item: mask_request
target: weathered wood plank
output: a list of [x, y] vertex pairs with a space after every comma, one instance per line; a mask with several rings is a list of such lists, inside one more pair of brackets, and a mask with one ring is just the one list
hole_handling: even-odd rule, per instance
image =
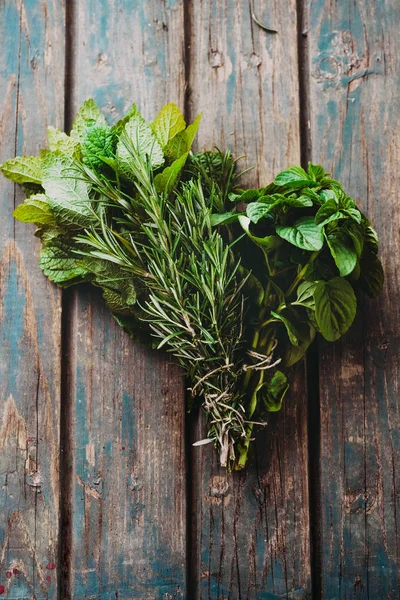
[[[285, 597], [306, 598], [311, 589], [308, 504], [307, 440], [307, 406], [303, 367], [292, 370], [293, 387], [281, 413], [271, 418], [269, 426], [259, 434], [254, 455], [243, 473], [226, 475], [218, 466], [216, 454], [211, 447], [194, 448], [192, 452], [193, 494], [193, 537], [194, 549], [192, 553], [193, 599], [266, 599]], [[190, 110], [192, 118], [199, 110], [204, 112], [197, 146], [201, 148], [217, 146], [232, 149], [236, 155], [247, 154], [243, 166], [255, 165], [256, 169], [247, 176], [247, 182], [256, 185], [266, 183], [281, 169], [290, 163], [299, 161], [299, 103], [298, 80], [296, 2], [289, 0], [271, 6], [271, 10], [263, 10], [261, 3], [255, 3], [254, 9], [259, 21], [278, 30], [277, 34], [267, 33], [252, 20], [251, 4], [247, 2], [227, 3], [216, 0], [205, 0], [194, 3], [190, 16]], [[203, 425], [197, 422], [192, 439], [204, 437]]]
[[363, 3], [346, 1], [333, 3], [320, 0], [309, 5], [308, 32], [310, 43], [310, 118], [313, 161], [322, 162], [346, 187], [370, 217], [380, 236], [386, 280], [383, 296], [375, 301], [363, 303], [362, 316], [342, 342], [333, 346], [321, 345], [320, 368], [321, 416], [321, 501], [322, 595], [324, 599], [351, 598], [365, 599], [398, 598], [400, 593], [399, 535], [399, 486], [396, 474], [400, 465], [399, 430], [400, 426], [399, 381], [399, 304], [397, 299], [400, 288], [397, 250], [399, 246], [399, 219], [397, 210], [400, 185], [398, 170], [400, 155], [399, 69], [400, 45], [398, 26], [400, 19], [400, 4], [395, 0], [369, 0]]
[[[57, 598], [57, 565], [58, 561], [60, 355], [61, 299], [59, 291], [42, 276], [38, 264], [39, 243], [33, 236], [33, 228], [14, 222], [11, 212], [22, 199], [22, 192], [1, 176], [0, 188], [0, 404], [0, 593], [9, 598], [29, 599]], [[64, 43], [65, 31], [63, 2], [34, 2], [22, 0], [7, 0], [0, 4], [0, 36], [2, 48], [0, 55], [0, 162], [15, 155], [37, 153], [45, 145], [47, 124], [64, 125]]]
[[[93, 291], [79, 290], [72, 303], [70, 338], [71, 442], [73, 484], [70, 576], [66, 593], [75, 598], [127, 599], [140, 598], [185, 598], [186, 548], [186, 518], [184, 428], [184, 383], [177, 370], [164, 355], [150, 352], [132, 343], [113, 321], [101, 298]], [[83, 100], [92, 95], [113, 121], [135, 100], [146, 117], [154, 116], [165, 102], [174, 101], [182, 106], [184, 92], [183, 39], [183, 2], [166, 2], [77, 2], [72, 31], [73, 37], [72, 110], [76, 110]]]

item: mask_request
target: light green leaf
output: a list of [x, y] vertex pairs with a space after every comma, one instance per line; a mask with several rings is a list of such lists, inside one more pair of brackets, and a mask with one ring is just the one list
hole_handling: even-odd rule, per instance
[[275, 229], [278, 235], [290, 243], [304, 250], [317, 251], [323, 247], [324, 242], [323, 231], [320, 226], [316, 225], [312, 216], [299, 218], [292, 227], [283, 226], [279, 226]]
[[[138, 154], [143, 157], [148, 156], [153, 169], [156, 169], [164, 163], [164, 157], [162, 149], [151, 128], [140, 114], [135, 114], [128, 122], [125, 126], [125, 131], [128, 136], [133, 147]], [[117, 159], [122, 172], [128, 177], [131, 177], [131, 169], [130, 164], [135, 158], [122, 140], [117, 143]]]
[[312, 180], [302, 167], [298, 166], [293, 166], [278, 174], [273, 183], [277, 186], [283, 186], [298, 187], [307, 186], [312, 187], [314, 182]]
[[247, 215], [251, 222], [257, 224], [259, 220], [267, 216], [270, 210], [272, 205], [266, 203], [260, 202], [252, 202], [247, 205], [246, 211]]
[[80, 172], [75, 165], [72, 158], [58, 153], [46, 152], [43, 157], [43, 185], [52, 211], [58, 220], [78, 225], [85, 227], [93, 222], [94, 216], [91, 206], [89, 195], [88, 185], [83, 180]]
[[21, 157], [17, 157], [9, 160], [0, 165], [0, 169], [5, 177], [16, 183], [22, 184], [23, 183], [27, 183], [42, 184], [42, 173], [41, 156], [23, 156]]
[[177, 134], [185, 129], [186, 124], [181, 111], [177, 105], [173, 103], [169, 103], [161, 109], [157, 116], [151, 125], [151, 127], [156, 137], [162, 148], [164, 148], [171, 139]]
[[164, 169], [161, 173], [157, 174], [154, 180], [154, 184], [156, 189], [159, 193], [164, 192], [168, 194], [174, 187], [179, 177], [188, 157], [188, 153], [186, 153], [176, 160], [169, 166]]
[[80, 153], [80, 145], [78, 141], [72, 138], [62, 131], [50, 126], [48, 129], [48, 142], [50, 151], [58, 151], [68, 156], [75, 157], [79, 157]]
[[326, 173], [324, 169], [321, 165], [315, 165], [310, 162], [309, 161], [307, 171], [309, 176], [315, 181], [318, 182], [325, 178], [327, 174]]
[[55, 220], [49, 205], [48, 200], [44, 194], [35, 194], [26, 199], [25, 202], [19, 205], [12, 214], [18, 220], [22, 222], [27, 222], [39, 224], [54, 224]]
[[76, 116], [74, 121], [70, 135], [72, 139], [83, 144], [87, 127], [95, 125], [107, 125], [106, 119], [93, 99], [89, 99], [84, 102]]
[[173, 137], [167, 144], [164, 148], [164, 152], [166, 156], [170, 159], [174, 160], [178, 159], [181, 155], [186, 153], [190, 151], [193, 141], [198, 129], [200, 123], [201, 117], [201, 113], [193, 123], [188, 126], [185, 130], [180, 132]]
[[191, 146], [199, 128], [200, 123], [202, 116], [201, 112], [196, 118], [194, 122], [189, 125], [183, 133], [185, 135], [188, 146], [188, 150], [190, 150]]
[[324, 338], [329, 341], [335, 341], [341, 337], [349, 328], [353, 322], [356, 314], [356, 298], [352, 286], [347, 280], [340, 277], [336, 277], [328, 281], [319, 281], [316, 286], [314, 293], [315, 305], [315, 316], [318, 327]]

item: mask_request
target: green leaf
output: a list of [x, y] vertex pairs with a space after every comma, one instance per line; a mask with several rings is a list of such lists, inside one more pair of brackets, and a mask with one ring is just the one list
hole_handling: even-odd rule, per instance
[[285, 326], [291, 344], [295, 346], [299, 346], [299, 335], [295, 325], [287, 318], [281, 314], [277, 313], [273, 311], [270, 311], [270, 314], [276, 319], [282, 322]]
[[349, 220], [345, 225], [345, 231], [347, 235], [351, 238], [354, 247], [358, 257], [360, 257], [363, 251], [364, 245], [365, 232], [363, 227], [353, 220]]
[[184, 134], [187, 141], [188, 147], [188, 151], [189, 151], [199, 128], [200, 123], [202, 116], [201, 112], [196, 118], [194, 122], [189, 125], [183, 133]]
[[44, 246], [41, 251], [40, 258], [40, 265], [45, 275], [52, 281], [60, 285], [67, 283], [71, 283], [71, 280], [85, 276], [87, 272], [79, 264], [77, 259], [71, 256], [66, 249], [58, 246]]
[[257, 224], [259, 220], [267, 216], [270, 210], [271, 206], [270, 204], [259, 202], [252, 202], [246, 206], [246, 213], [251, 222]]
[[256, 243], [262, 247], [269, 251], [278, 247], [282, 243], [279, 237], [274, 235], [270, 236], [266, 236], [262, 238], [255, 236], [251, 233], [249, 228], [251, 221], [247, 216], [243, 215], [239, 215], [238, 220], [246, 234]]
[[251, 202], [247, 207], [247, 215], [253, 223], [257, 224], [260, 219], [265, 217], [276, 208], [282, 206], [288, 206], [294, 208], [298, 208], [309, 207], [313, 205], [313, 203], [311, 199], [305, 196], [295, 197], [297, 196], [285, 196], [281, 194], [276, 194], [272, 195], [260, 196], [256, 202]]
[[138, 111], [136, 104], [133, 103], [126, 114], [114, 125], [112, 127], [113, 130], [118, 137], [123, 130], [124, 130], [125, 126], [132, 116], [137, 115]]
[[341, 277], [345, 277], [353, 271], [357, 262], [357, 254], [351, 241], [344, 235], [331, 234], [327, 236], [327, 242], [336, 265], [339, 270]]
[[167, 144], [164, 148], [164, 152], [166, 156], [170, 159], [175, 160], [184, 154], [190, 151], [193, 141], [198, 129], [200, 123], [201, 117], [201, 113], [193, 123], [188, 126], [185, 130], [180, 132], [173, 137]]
[[16, 219], [22, 222], [27, 222], [39, 224], [54, 224], [55, 220], [49, 205], [47, 197], [43, 194], [35, 194], [26, 199], [24, 203], [19, 205], [12, 213]]
[[225, 213], [215, 213], [211, 214], [210, 219], [212, 227], [213, 226], [224, 225], [237, 221], [240, 215], [239, 213], [229, 212]]
[[71, 130], [70, 137], [74, 140], [83, 144], [85, 139], [86, 131], [88, 127], [96, 125], [101, 126], [107, 126], [106, 119], [93, 99], [89, 99], [84, 102], [76, 116]]
[[288, 169], [278, 174], [274, 180], [274, 184], [278, 186], [283, 186], [298, 187], [307, 186], [312, 187], [313, 182], [303, 168], [299, 166], [293, 166]]
[[323, 226], [327, 224], [332, 221], [341, 219], [342, 215], [339, 210], [338, 205], [336, 199], [331, 198], [324, 203], [319, 209], [315, 216], [315, 221], [316, 225]]
[[320, 226], [316, 225], [312, 216], [299, 218], [292, 227], [284, 226], [279, 226], [275, 229], [278, 235], [290, 243], [304, 250], [317, 251], [323, 247], [324, 241], [323, 231]]
[[9, 160], [0, 165], [0, 169], [4, 175], [6, 177], [12, 181], [20, 184], [27, 183], [42, 184], [42, 171], [41, 156], [23, 156], [21, 157], [17, 157]]
[[181, 111], [177, 105], [173, 103], [169, 103], [161, 109], [157, 116], [151, 125], [151, 127], [156, 137], [162, 148], [164, 148], [171, 139], [177, 134], [185, 129], [186, 125], [184, 118]]
[[381, 262], [377, 257], [375, 253], [370, 250], [364, 252], [360, 262], [360, 274], [359, 283], [362, 291], [372, 298], [377, 297], [381, 291], [384, 283], [384, 274]]
[[281, 371], [277, 370], [269, 381], [265, 385], [262, 390], [263, 399], [268, 412], [275, 412], [281, 409], [284, 397], [289, 387], [286, 376]]
[[[313, 296], [316, 285], [316, 282], [312, 281], [304, 281], [297, 287], [297, 302], [302, 303], [307, 303]], [[314, 302], [311, 303], [314, 304]]]
[[324, 169], [321, 165], [315, 165], [310, 162], [309, 161], [307, 171], [309, 176], [315, 181], [318, 182], [324, 179], [327, 175]]
[[87, 128], [85, 138], [82, 147], [83, 163], [98, 172], [104, 172], [108, 160], [113, 160], [115, 155], [116, 145], [116, 137], [112, 127], [95, 125]]
[[263, 194], [263, 190], [257, 189], [249, 189], [239, 193], [241, 194], [231, 193], [229, 195], [229, 200], [233, 202], [252, 202], [259, 199]]
[[76, 140], [72, 138], [62, 131], [50, 126], [49, 125], [48, 130], [48, 142], [50, 151], [57, 151], [68, 156], [78, 158], [80, 155], [80, 143]]
[[82, 179], [81, 173], [74, 163], [72, 158], [58, 153], [48, 152], [43, 155], [43, 186], [47, 196], [52, 211], [59, 221], [70, 223], [84, 227], [88, 226], [93, 221], [94, 217], [89, 196], [88, 185]]
[[319, 281], [316, 286], [314, 293], [315, 305], [315, 316], [318, 327], [324, 338], [329, 341], [335, 341], [341, 337], [349, 328], [353, 322], [356, 314], [356, 298], [352, 286], [347, 280], [340, 277], [336, 277], [328, 281]]
[[[138, 154], [143, 157], [149, 157], [152, 168], [156, 169], [164, 163], [164, 157], [162, 149], [151, 128], [146, 122], [140, 114], [135, 114], [128, 122], [125, 126], [125, 131], [131, 142], [133, 147]], [[117, 145], [117, 154], [118, 162], [122, 172], [129, 177], [131, 176], [130, 162], [135, 159], [123, 141], [121, 139]]]
[[379, 244], [379, 240], [378, 236], [376, 232], [371, 226], [367, 226], [365, 230], [365, 242], [364, 240], [365, 245], [369, 250], [375, 254], [379, 253], [378, 252]]
[[350, 217], [359, 224], [361, 224], [362, 220], [362, 215], [360, 211], [356, 208], [351, 208], [347, 209], [344, 209], [342, 212]]
[[169, 194], [174, 187], [180, 175], [188, 157], [188, 152], [176, 160], [169, 166], [164, 169], [161, 173], [157, 174], [154, 180], [154, 184], [156, 189], [159, 193], [164, 192]]
[[288, 342], [285, 349], [282, 354], [282, 363], [284, 367], [289, 367], [301, 360], [306, 353], [315, 336], [316, 331], [312, 324], [308, 322], [300, 322], [297, 327], [299, 334], [300, 342], [298, 346], [294, 346]]
[[334, 201], [338, 207], [338, 198], [334, 190], [330, 189], [323, 189], [318, 192], [318, 195], [322, 204], [326, 203], [329, 201]]

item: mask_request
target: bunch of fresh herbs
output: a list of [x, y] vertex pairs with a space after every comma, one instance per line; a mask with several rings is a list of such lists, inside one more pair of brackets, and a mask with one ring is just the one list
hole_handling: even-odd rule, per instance
[[375, 297], [383, 285], [383, 271], [377, 255], [378, 239], [370, 224], [338, 182], [330, 178], [322, 167], [310, 164], [307, 171], [296, 165], [279, 174], [271, 185], [260, 189], [240, 189], [236, 163], [228, 152], [192, 153], [191, 147], [200, 119], [187, 126], [178, 106], [167, 104], [151, 124], [145, 121], [134, 104], [124, 118], [111, 127], [93, 101], [88, 99], [80, 109], [69, 135], [50, 127], [48, 134], [49, 148], [38, 155], [11, 158], [0, 167], [4, 175], [24, 188], [26, 199], [13, 213], [18, 220], [37, 224], [36, 234], [42, 241], [40, 264], [45, 276], [62, 287], [85, 281], [101, 288], [105, 300], [117, 321], [133, 338], [171, 353], [183, 368], [188, 380], [189, 409], [200, 402], [207, 416], [208, 436], [197, 444], [212, 442], [219, 448], [221, 465], [239, 469], [245, 465], [255, 424], [264, 424], [268, 412], [279, 410], [289, 385], [282, 368], [289, 367], [302, 358], [318, 331], [327, 341], [335, 341], [348, 330], [356, 314], [358, 290]]

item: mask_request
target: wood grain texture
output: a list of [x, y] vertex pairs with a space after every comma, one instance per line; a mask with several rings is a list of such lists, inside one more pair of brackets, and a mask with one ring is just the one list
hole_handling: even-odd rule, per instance
[[[307, 438], [307, 406], [303, 366], [291, 372], [292, 392], [286, 397], [282, 413], [271, 417], [268, 427], [258, 435], [254, 453], [244, 472], [227, 475], [218, 467], [215, 452], [209, 447], [192, 449], [193, 497], [193, 550], [192, 555], [193, 599], [212, 600], [226, 598], [230, 600], [288, 598], [306, 598], [311, 590], [308, 501]], [[259, 21], [278, 30], [277, 34], [267, 33], [253, 21], [251, 4], [241, 1], [233, 4], [212, 0], [195, 2], [190, 13], [190, 56], [189, 107], [192, 119], [197, 112], [204, 111], [197, 144], [198, 148], [230, 148], [236, 155], [247, 154], [242, 166], [256, 166], [246, 179], [249, 184], [262, 185], [290, 163], [299, 162], [299, 110], [296, 3], [290, 0], [272, 5], [270, 10], [264, 9], [261, 3], [255, 3], [254, 10]], [[193, 441], [204, 437], [203, 424], [198, 422], [192, 434]]]
[[[43, 277], [38, 265], [39, 242], [33, 236], [33, 228], [14, 222], [11, 212], [24, 197], [18, 188], [1, 177], [0, 182], [0, 425], [0, 588], [4, 597], [25, 600], [34, 597], [38, 600], [57, 598], [59, 491], [59, 442], [61, 297], [59, 291]], [[0, 3], [0, 36], [2, 48], [0, 55], [0, 162], [17, 155], [36, 154], [45, 142], [47, 124], [63, 125], [64, 99], [64, 3], [7, 0]]]
[[399, 232], [398, 200], [400, 189], [398, 170], [400, 155], [399, 67], [400, 45], [399, 27], [400, 5], [396, 0], [369, 0], [363, 3], [346, 1], [335, 3], [320, 0], [309, 4], [308, 33], [310, 44], [310, 118], [313, 161], [322, 162], [358, 201], [379, 232], [386, 279], [383, 296], [374, 301], [363, 301], [362, 315], [342, 342], [332, 346], [322, 345], [320, 360], [321, 428], [321, 502], [322, 596], [327, 600], [348, 598], [367, 599], [400, 598], [399, 527], [399, 493], [398, 472], [400, 465], [399, 430], [400, 426], [399, 381], [399, 304], [397, 300], [400, 287], [398, 264]]
[[[99, 295], [87, 289], [80, 289], [72, 301], [70, 320], [70, 406], [72, 489], [69, 578], [65, 592], [71, 598], [131, 599], [138, 598], [172, 600], [186, 597], [186, 474], [184, 444], [184, 383], [178, 371], [164, 354], [149, 351], [132, 343], [114, 322]], [[72, 109], [74, 113], [84, 99], [92, 95], [111, 120], [116, 119], [135, 101], [146, 117], [153, 117], [163, 104], [173, 100], [182, 106], [184, 93], [183, 38], [183, 2], [77, 1], [73, 17]]]

